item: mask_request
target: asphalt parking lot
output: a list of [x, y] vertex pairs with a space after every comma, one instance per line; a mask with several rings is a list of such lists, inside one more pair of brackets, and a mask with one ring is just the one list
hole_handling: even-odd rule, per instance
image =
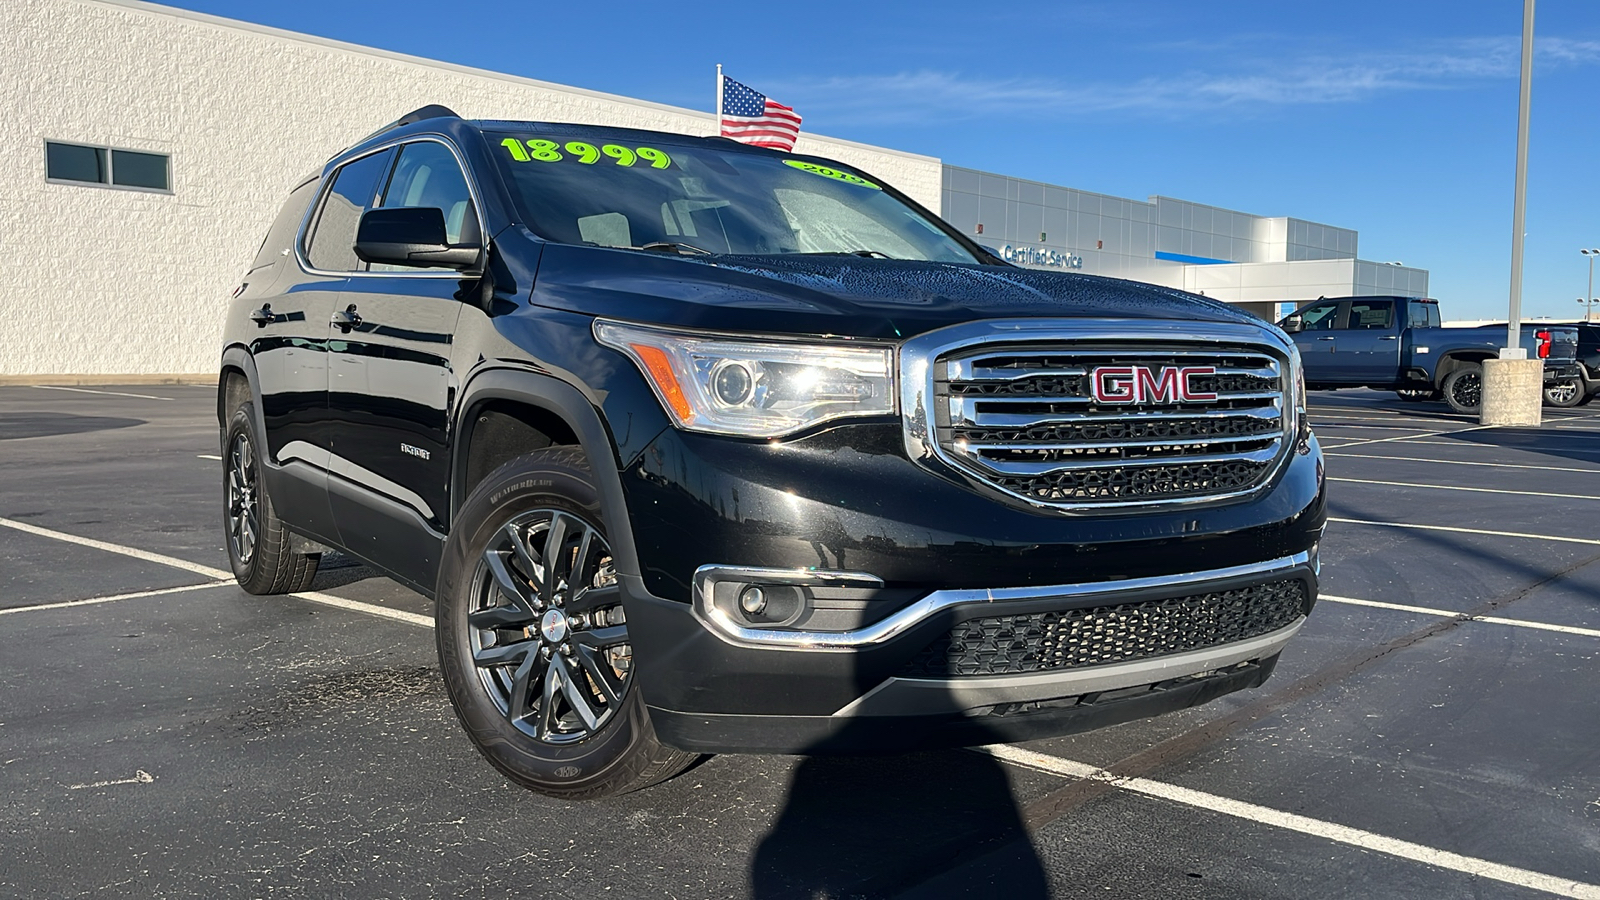
[[587, 805], [555, 801], [514, 788], [479, 758], [457, 726], [436, 673], [428, 602], [348, 559], [328, 559], [312, 593], [295, 597], [250, 597], [229, 580], [217, 513], [220, 479], [212, 389], [195, 386], [0, 389], [0, 896], [677, 897], [1600, 897], [1600, 406], [1547, 412], [1543, 429], [1483, 429], [1439, 403], [1411, 404], [1368, 390], [1312, 394], [1313, 422], [1328, 454], [1333, 517], [1323, 549], [1323, 601], [1266, 686], [1175, 715], [1017, 747], [872, 758], [715, 757], [657, 788]]

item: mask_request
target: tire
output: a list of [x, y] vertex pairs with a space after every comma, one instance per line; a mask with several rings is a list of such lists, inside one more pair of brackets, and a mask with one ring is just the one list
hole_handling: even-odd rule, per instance
[[254, 431], [253, 404], [244, 402], [232, 415], [223, 443], [223, 527], [230, 566], [239, 585], [249, 593], [257, 595], [284, 594], [307, 590], [314, 580], [321, 554], [304, 554], [293, 551], [291, 534], [277, 514], [265, 487], [257, 450], [262, 445]]
[[1477, 414], [1481, 402], [1482, 384], [1482, 365], [1477, 363], [1466, 363], [1451, 371], [1442, 384], [1442, 390], [1446, 401], [1455, 412], [1465, 414]]
[[1587, 406], [1593, 401], [1596, 395], [1595, 393], [1587, 393], [1581, 397], [1577, 404], [1579, 406]]
[[521, 456], [490, 474], [461, 505], [442, 563], [436, 602], [436, 636], [442, 674], [457, 717], [480, 753], [509, 779], [536, 792], [570, 800], [593, 799], [634, 791], [669, 778], [696, 762], [698, 755], [666, 747], [657, 740], [637, 685], [621, 601], [592, 470], [579, 447], [557, 447]]
[[1574, 408], [1586, 400], [1585, 386], [1581, 380], [1575, 379], [1566, 379], [1543, 386], [1543, 396], [1545, 405], [1558, 408]]

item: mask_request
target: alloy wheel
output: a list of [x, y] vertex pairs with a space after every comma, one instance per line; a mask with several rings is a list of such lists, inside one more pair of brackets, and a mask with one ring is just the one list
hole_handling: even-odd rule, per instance
[[471, 651], [483, 689], [515, 728], [550, 745], [581, 742], [602, 730], [619, 709], [631, 682], [632, 661], [620, 592], [609, 546], [596, 527], [565, 510], [541, 509], [520, 514], [498, 530], [479, 560], [473, 580], [473, 610], [468, 616]]
[[1482, 379], [1479, 373], [1468, 372], [1461, 375], [1456, 379], [1452, 387], [1452, 395], [1456, 402], [1464, 407], [1477, 408], [1481, 402], [1482, 388]]
[[1559, 405], [1572, 404], [1581, 389], [1579, 384], [1574, 380], [1565, 380], [1554, 383], [1545, 390], [1546, 397], [1554, 404]]
[[229, 446], [226, 483], [229, 537], [234, 554], [241, 564], [248, 565], [254, 556], [260, 531], [259, 502], [256, 490], [256, 460], [249, 436], [242, 432], [236, 432]]

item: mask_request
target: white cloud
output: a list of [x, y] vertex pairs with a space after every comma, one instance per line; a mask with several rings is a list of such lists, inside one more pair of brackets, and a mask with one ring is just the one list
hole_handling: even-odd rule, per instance
[[[786, 102], [825, 112], [835, 121], [866, 119], [902, 122], [965, 119], [1032, 114], [1075, 114], [1125, 112], [1168, 117], [1236, 108], [1258, 111], [1271, 107], [1357, 102], [1387, 92], [1452, 89], [1478, 82], [1518, 76], [1521, 44], [1514, 38], [1483, 38], [1421, 43], [1388, 52], [1338, 56], [1297, 55], [1292, 61], [1253, 65], [1249, 71], [1223, 72], [1200, 69], [1124, 82], [1077, 83], [1047, 78], [971, 78], [955, 72], [921, 70], [884, 75], [838, 76], [773, 84], [772, 91]], [[1600, 42], [1541, 38], [1536, 46], [1539, 67], [1589, 66], [1600, 62]]]

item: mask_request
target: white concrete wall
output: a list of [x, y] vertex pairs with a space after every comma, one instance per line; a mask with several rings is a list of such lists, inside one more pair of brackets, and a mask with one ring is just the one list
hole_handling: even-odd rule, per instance
[[1276, 301], [1301, 302], [1323, 297], [1381, 295], [1427, 296], [1428, 271], [1353, 259], [1330, 259], [1240, 264], [1196, 265], [1184, 267], [1184, 289], [1228, 302], [1254, 303]]
[[[216, 371], [223, 308], [294, 178], [318, 169], [328, 157], [388, 121], [427, 103], [442, 103], [466, 117], [567, 121], [710, 135], [714, 115], [452, 65], [126, 0], [0, 0], [0, 239], [11, 274], [0, 280], [0, 375], [205, 373]], [[45, 139], [171, 153], [171, 195], [45, 183]], [[796, 149], [855, 164], [889, 181], [933, 210], [940, 206], [941, 164], [934, 158], [805, 134]]]

